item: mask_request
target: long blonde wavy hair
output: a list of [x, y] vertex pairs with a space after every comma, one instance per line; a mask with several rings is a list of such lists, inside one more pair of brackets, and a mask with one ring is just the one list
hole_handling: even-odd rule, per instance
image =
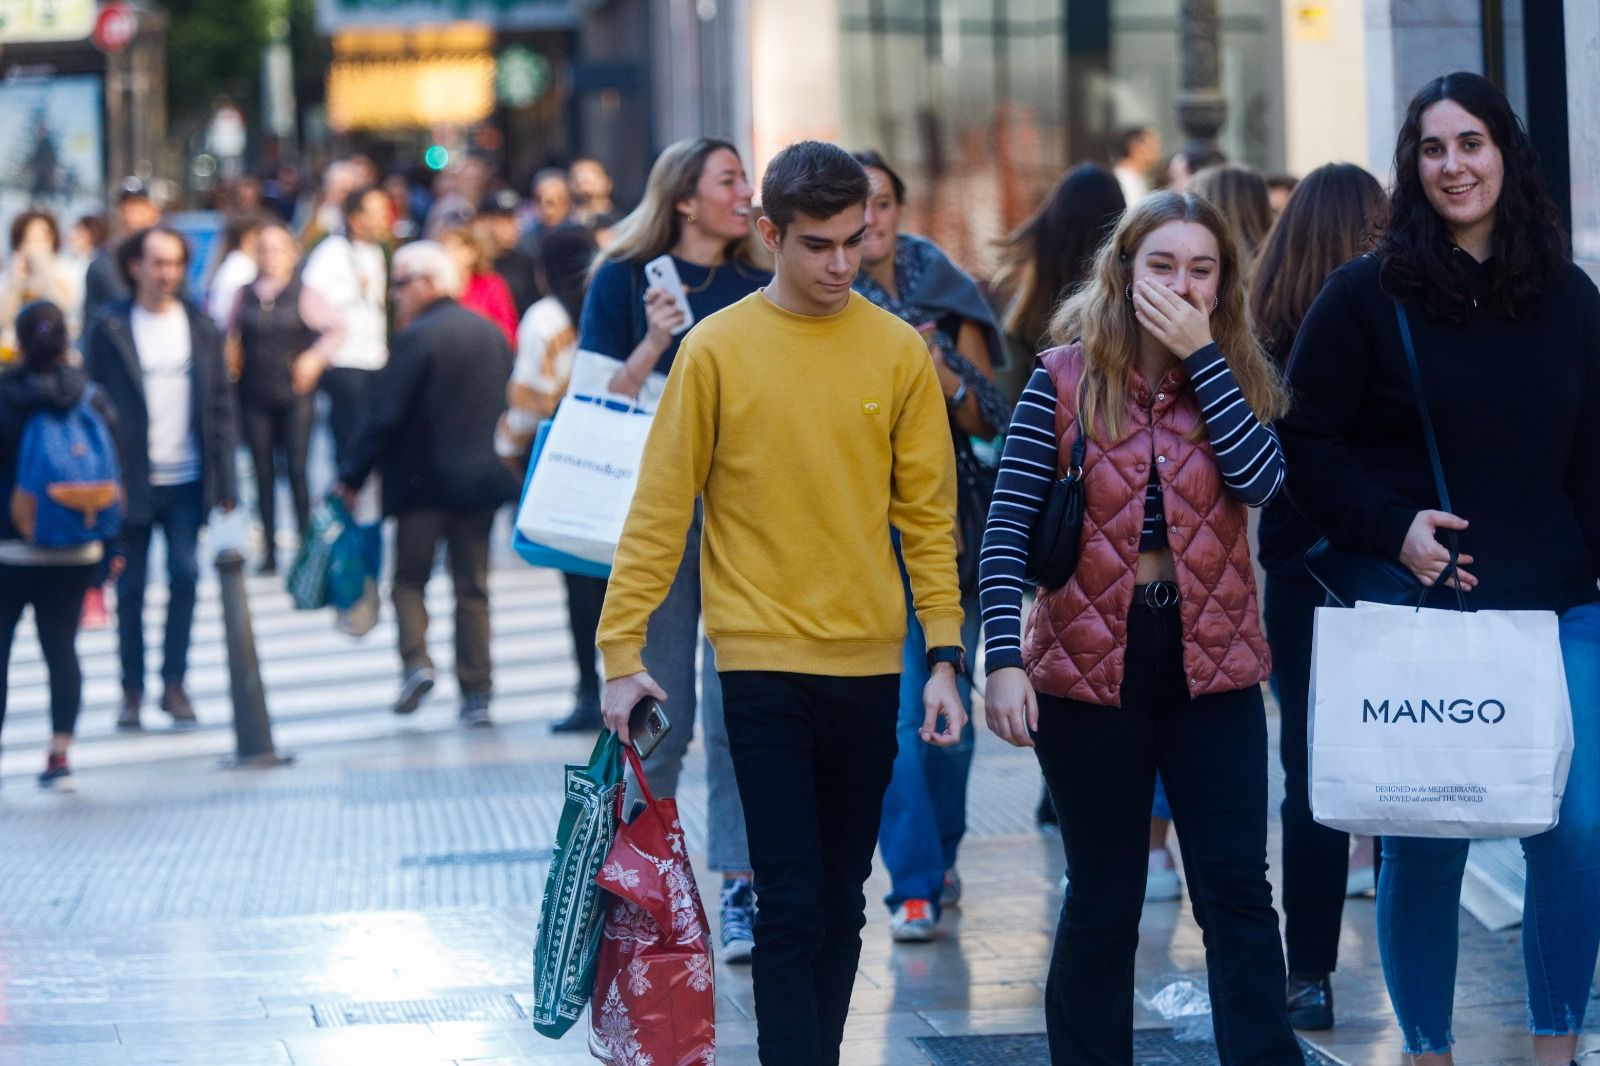
[[[612, 227], [610, 244], [598, 253], [590, 267], [590, 276], [608, 261], [646, 262], [667, 252], [677, 244], [682, 232], [683, 220], [676, 208], [679, 202], [694, 196], [708, 159], [717, 150], [726, 149], [738, 157], [738, 149], [727, 141], [714, 138], [697, 138], [677, 141], [666, 147], [656, 159], [649, 173], [644, 194], [638, 206]], [[725, 250], [725, 260], [737, 267], [764, 269], [768, 259], [752, 225], [746, 236], [729, 242]]]
[[[1289, 406], [1278, 370], [1257, 341], [1246, 305], [1246, 283], [1238, 248], [1223, 217], [1212, 204], [1191, 193], [1159, 192], [1130, 207], [1096, 255], [1089, 277], [1058, 311], [1049, 326], [1053, 343], [1081, 342], [1084, 362], [1081, 415], [1088, 426], [1102, 426], [1110, 441], [1120, 438], [1128, 401], [1129, 381], [1136, 365], [1141, 329], [1125, 292], [1132, 279], [1135, 254], [1152, 232], [1171, 221], [1196, 222], [1212, 232], [1220, 254], [1218, 303], [1210, 318], [1210, 331], [1249, 406], [1263, 422], [1282, 416]], [[1204, 436], [1203, 425], [1195, 435]]]

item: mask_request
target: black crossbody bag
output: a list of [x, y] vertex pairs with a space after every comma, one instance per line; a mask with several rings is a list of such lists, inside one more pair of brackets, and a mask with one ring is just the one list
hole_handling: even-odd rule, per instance
[[[1324, 538], [1306, 552], [1304, 559], [1307, 570], [1339, 607], [1351, 607], [1360, 601], [1392, 605], [1422, 604], [1429, 590], [1399, 561], [1369, 550], [1339, 545]], [[1394, 300], [1394, 307], [1420, 416], [1441, 510], [1451, 513], [1451, 506], [1407, 315], [1399, 300]], [[1456, 568], [1459, 551], [1455, 531], [1446, 531], [1446, 539], [1450, 552], [1450, 562], [1435, 585], [1441, 584]]]
[[1065, 585], [1074, 572], [1079, 555], [1085, 506], [1084, 465], [1086, 441], [1081, 423], [1081, 392], [1075, 439], [1071, 452], [1066, 476], [1052, 482], [1030, 532], [1025, 579], [1031, 583], [1047, 590], [1055, 590]]

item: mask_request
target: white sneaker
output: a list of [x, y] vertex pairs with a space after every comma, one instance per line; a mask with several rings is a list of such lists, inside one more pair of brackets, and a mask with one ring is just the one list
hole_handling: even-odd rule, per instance
[[931, 942], [937, 936], [937, 921], [933, 918], [931, 904], [926, 900], [914, 899], [903, 902], [895, 911], [891, 920], [891, 937], [896, 943]]
[[1165, 849], [1159, 849], [1151, 852], [1144, 898], [1146, 902], [1168, 902], [1178, 900], [1182, 893], [1182, 885], [1170, 856]]
[[1370, 865], [1350, 867], [1347, 875], [1346, 896], [1351, 898], [1363, 896], [1375, 890], [1375, 869]]

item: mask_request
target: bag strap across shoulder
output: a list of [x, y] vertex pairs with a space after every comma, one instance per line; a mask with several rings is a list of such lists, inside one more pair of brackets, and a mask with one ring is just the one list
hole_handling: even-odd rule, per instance
[[1407, 361], [1419, 411], [1426, 445], [1428, 450], [1441, 510], [1453, 513], [1446, 484], [1439, 450], [1433, 427], [1407, 314], [1402, 303], [1397, 298], [1394, 303], [1399, 330]]

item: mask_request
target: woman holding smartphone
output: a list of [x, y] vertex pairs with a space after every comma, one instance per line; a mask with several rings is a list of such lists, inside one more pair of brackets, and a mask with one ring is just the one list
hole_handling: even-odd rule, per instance
[[[618, 394], [636, 396], [653, 374], [667, 374], [689, 323], [673, 295], [647, 277], [646, 265], [666, 255], [696, 323], [745, 297], [772, 280], [752, 223], [752, 188], [736, 149], [727, 141], [703, 137], [668, 145], [651, 168], [641, 205], [611, 229], [612, 241], [595, 262], [580, 321], [579, 348], [621, 361], [610, 388]], [[693, 736], [696, 705], [695, 661], [699, 642], [701, 521], [698, 512], [687, 536], [683, 560], [670, 592], [649, 623], [644, 665], [670, 696], [663, 709], [672, 727], [644, 764], [657, 796], [675, 796], [684, 754]], [[748, 963], [753, 946], [754, 898], [744, 819], [723, 720], [721, 688], [710, 643], [705, 643], [700, 688], [707, 748], [709, 867], [723, 872], [720, 943], [723, 962]], [[563, 726], [598, 729], [602, 725], [598, 705], [579, 708]], [[577, 577], [571, 581], [586, 585], [576, 594], [591, 596], [596, 624], [605, 582]], [[595, 655], [592, 640], [578, 654]], [[650, 272], [661, 277], [666, 268], [657, 264]]]

